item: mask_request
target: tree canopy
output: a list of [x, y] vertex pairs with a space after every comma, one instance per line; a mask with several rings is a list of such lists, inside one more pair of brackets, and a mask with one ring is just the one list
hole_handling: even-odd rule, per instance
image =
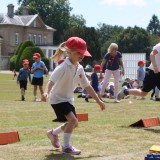
[[[56, 32], [54, 34], [54, 44], [58, 44], [63, 40], [63, 36], [60, 35], [63, 35], [65, 31], [68, 27], [69, 26], [70, 12], [72, 9], [70, 6], [69, 0], [31, 0], [18, 0], [18, 3], [22, 5], [28, 5], [29, 10], [29, 14], [37, 14], [41, 17], [45, 24], [46, 24], [56, 29]], [[22, 14], [21, 10], [22, 11], [21, 7], [20, 7], [17, 12], [18, 14]]]
[[156, 34], [160, 35], [160, 22], [157, 16], [155, 15], [153, 15], [151, 20], [150, 21], [148, 26], [147, 27], [147, 31], [151, 34]]
[[[87, 41], [88, 49], [91, 53], [93, 55], [92, 60], [99, 60], [103, 56], [107, 49], [110, 43], [116, 42], [119, 46], [119, 50], [122, 52], [134, 53], [132, 52], [140, 53], [144, 52], [148, 54], [150, 53], [151, 49], [157, 42], [157, 37], [160, 36], [160, 23], [158, 17], [155, 15], [153, 15], [146, 29], [141, 28], [136, 26], [134, 27], [123, 28], [122, 26], [116, 26], [118, 25], [113, 26], [105, 23], [101, 23], [97, 24], [98, 28], [90, 27], [86, 27], [86, 21], [82, 15], [74, 15], [76, 14], [71, 15], [72, 8], [69, 1], [70, 0], [18, 0], [19, 5], [29, 5], [29, 14], [38, 14], [43, 19], [44, 23], [56, 29], [54, 36], [54, 45], [59, 44], [64, 41], [68, 38], [72, 36], [78, 36]], [[16, 14], [22, 14], [22, 9], [20, 6]], [[86, 64], [91, 59], [85, 60]]]

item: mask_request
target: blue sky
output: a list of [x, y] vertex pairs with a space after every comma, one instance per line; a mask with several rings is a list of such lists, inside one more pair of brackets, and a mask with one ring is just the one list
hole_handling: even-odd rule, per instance
[[[135, 25], [144, 28], [146, 28], [154, 13], [157, 16], [160, 21], [160, 14], [159, 16], [160, 10], [160, 0], [70, 0], [71, 6], [73, 9], [71, 13], [77, 15], [83, 15], [83, 16], [86, 21], [86, 25], [89, 27], [94, 26], [92, 27], [97, 27], [98, 22], [99, 23], [105, 23], [109, 25], [116, 25], [125, 27], [125, 28], [129, 26], [134, 27]], [[0, 7], [1, 5], [0, 13], [7, 13], [7, 5], [11, 3], [15, 5], [15, 9], [18, 7], [17, 2], [19, 0], [0, 0]]]

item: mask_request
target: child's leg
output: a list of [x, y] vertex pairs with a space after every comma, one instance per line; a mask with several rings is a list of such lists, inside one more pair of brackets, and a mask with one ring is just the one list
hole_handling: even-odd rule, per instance
[[39, 89], [42, 96], [44, 92], [43, 90], [43, 86], [39, 86]]
[[101, 91], [100, 92], [102, 93], [99, 93], [103, 96], [104, 95], [107, 84], [109, 81], [110, 75], [111, 77], [112, 71], [110, 70], [106, 70], [105, 73], [103, 83], [101, 87]]
[[114, 71], [113, 70], [114, 83], [115, 88], [114, 91], [114, 97], [116, 98], [118, 91], [118, 85], [120, 77], [120, 70], [119, 69]]
[[37, 85], [34, 85], [34, 90], [33, 91], [34, 97], [34, 101], [36, 101], [37, 97]]
[[70, 112], [66, 117], [66, 118], [68, 122], [69, 123], [65, 123], [67, 124], [62, 128], [64, 132], [63, 143], [63, 145], [61, 146], [65, 147], [70, 145], [70, 141], [72, 133], [74, 128], [77, 127], [78, 123], [78, 121], [74, 114], [72, 113], [74, 112]]
[[24, 96], [24, 88], [21, 88], [21, 95]]
[[128, 92], [129, 90], [129, 95], [141, 96], [142, 97], [146, 96], [148, 93], [149, 92], [145, 92], [140, 89], [129, 89]]
[[70, 141], [72, 133], [74, 128], [78, 126], [78, 121], [76, 117], [75, 116], [72, 111], [66, 116], [66, 118], [68, 121], [64, 127], [64, 134], [62, 148], [62, 152], [64, 153], [68, 153], [78, 155], [82, 152], [81, 151], [70, 145]]
[[24, 97], [25, 93], [25, 89], [23, 88], [21, 88], [21, 100], [24, 101], [26, 99]]

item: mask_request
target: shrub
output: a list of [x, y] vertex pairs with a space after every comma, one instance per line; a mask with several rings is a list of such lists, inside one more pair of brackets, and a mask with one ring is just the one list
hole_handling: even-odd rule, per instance
[[22, 66], [22, 62], [24, 59], [28, 59], [31, 67], [34, 62], [33, 57], [34, 52], [35, 53], [39, 53], [41, 55], [41, 59], [45, 64], [48, 69], [49, 69], [49, 59], [47, 58], [46, 57], [42, 51], [41, 48], [37, 47], [26, 47], [23, 52], [19, 60], [19, 66]]
[[12, 70], [16, 68], [16, 63], [17, 57], [19, 50], [23, 43], [22, 41], [19, 46], [17, 48], [14, 54], [10, 59], [10, 70]]
[[21, 61], [20, 60], [22, 59], [21, 56], [26, 47], [34, 47], [35, 46], [33, 42], [31, 41], [25, 41], [18, 47], [20, 48], [16, 50], [18, 50], [16, 62], [16, 69], [15, 67], [16, 71], [20, 71], [19, 70], [21, 67]]
[[16, 67], [16, 63], [17, 55], [13, 55], [10, 59], [10, 70], [14, 70]]

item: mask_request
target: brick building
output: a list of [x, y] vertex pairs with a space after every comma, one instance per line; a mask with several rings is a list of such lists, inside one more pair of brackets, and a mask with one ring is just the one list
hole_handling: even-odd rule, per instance
[[[53, 35], [56, 30], [55, 29], [48, 26], [43, 22], [39, 15], [28, 15], [28, 9], [27, 7], [23, 7], [23, 14], [21, 15], [14, 15], [14, 4], [10, 4], [6, 7], [8, 7], [8, 11], [7, 15], [1, 14], [0, 12], [0, 70], [4, 70], [9, 68], [9, 59], [13, 54], [17, 48], [18, 45], [23, 41], [27, 40], [31, 40], [35, 43], [34, 44], [42, 48], [42, 49], [48, 58], [49, 57], [53, 55], [55, 48], [54, 46], [53, 48]], [[51, 61], [51, 70], [53, 66]]]

